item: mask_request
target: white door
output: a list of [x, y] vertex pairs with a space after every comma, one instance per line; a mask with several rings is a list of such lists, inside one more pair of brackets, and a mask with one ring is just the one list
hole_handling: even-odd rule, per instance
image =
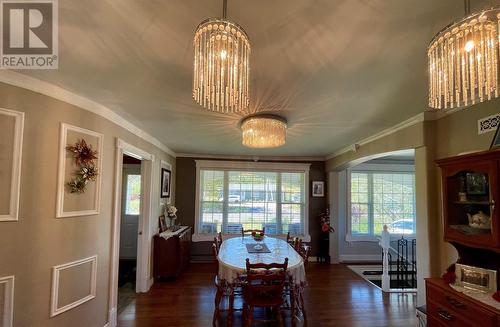
[[120, 238], [120, 250], [119, 255], [120, 259], [137, 259], [137, 246], [140, 208], [141, 184], [141, 164], [138, 165], [124, 165], [123, 171], [122, 192], [122, 206]]

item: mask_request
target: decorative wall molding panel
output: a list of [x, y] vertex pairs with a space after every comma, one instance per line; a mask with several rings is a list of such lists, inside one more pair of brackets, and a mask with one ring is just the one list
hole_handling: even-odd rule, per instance
[[[52, 285], [51, 294], [50, 317], [53, 317], [78, 306], [96, 297], [97, 268], [97, 255], [95, 255], [90, 257], [68, 263], [52, 267]], [[90, 290], [89, 294], [71, 303], [59, 307], [60, 287], [60, 274], [65, 270], [90, 263], [91, 267], [91, 272], [89, 278]], [[80, 283], [81, 281], [75, 279], [75, 283]]]
[[0, 285], [3, 286], [3, 294], [0, 294], [0, 297], [4, 298], [1, 302], [3, 302], [2, 314], [0, 317], [4, 317], [0, 322], [2, 327], [13, 327], [13, 318], [14, 296], [14, 284], [15, 276], [7, 276], [5, 277], [0, 277]]
[[[103, 147], [103, 134], [64, 123], [61, 123], [60, 132], [58, 175], [57, 202], [56, 217], [58, 218], [93, 215], [99, 214], [100, 210], [100, 199]], [[95, 182], [90, 182], [92, 187], [84, 193], [70, 193], [67, 189], [66, 184], [69, 180], [67, 175], [72, 163], [69, 160], [73, 160], [66, 149], [67, 146], [72, 144], [76, 135], [87, 137], [86, 142], [92, 145], [93, 149], [97, 150], [97, 162], [96, 166], [99, 174]]]
[[489, 132], [493, 132], [496, 131], [500, 121], [500, 114], [495, 114], [478, 120], [478, 135], [484, 134]]
[[[21, 179], [22, 148], [23, 142], [24, 116], [23, 112], [16, 111], [0, 108], [0, 132], [1, 138], [0, 145], [3, 149], [5, 146], [12, 147], [12, 152], [7, 155], [7, 160], [0, 160], [0, 173], [5, 177], [10, 177], [9, 183], [2, 180], [0, 192], [9, 197], [5, 199], [8, 207], [7, 211], [0, 207], [0, 221], [18, 221], [19, 209], [20, 183]], [[13, 119], [13, 126], [8, 129], [9, 122], [9, 118]], [[11, 173], [2, 170], [6, 165]], [[4, 145], [1, 143], [5, 141], [9, 143]], [[2, 135], [6, 133], [11, 135]], [[5, 191], [2, 186], [6, 187]]]

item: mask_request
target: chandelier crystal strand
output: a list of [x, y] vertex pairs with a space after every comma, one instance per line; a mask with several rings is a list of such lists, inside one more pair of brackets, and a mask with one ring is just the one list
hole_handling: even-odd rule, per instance
[[196, 30], [194, 40], [194, 62], [193, 97], [196, 102], [208, 110], [224, 113], [233, 113], [245, 110], [249, 104], [249, 59], [251, 50], [248, 36], [240, 26], [224, 19], [210, 19], [201, 23]]
[[457, 23], [451, 25], [436, 35], [428, 47], [429, 91], [429, 106], [436, 109], [453, 108], [466, 106], [478, 103], [498, 97], [499, 41], [500, 19], [500, 9], [496, 8], [474, 14]]
[[279, 116], [269, 115], [256, 115], [244, 119], [241, 124], [242, 134], [242, 144], [247, 147], [254, 148], [272, 148], [284, 145], [286, 141], [286, 132], [287, 124], [285, 120]]

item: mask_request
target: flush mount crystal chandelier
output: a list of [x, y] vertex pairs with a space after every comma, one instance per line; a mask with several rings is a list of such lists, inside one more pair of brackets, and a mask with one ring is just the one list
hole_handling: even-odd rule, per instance
[[500, 8], [491, 9], [469, 15], [470, 2], [466, 0], [465, 4], [467, 17], [458, 22], [449, 25], [435, 36], [431, 42], [428, 49], [429, 77], [429, 107], [436, 109], [453, 108], [471, 105], [498, 97], [499, 93], [498, 87], [499, 51]]
[[193, 97], [196, 102], [208, 110], [224, 113], [233, 113], [245, 110], [249, 104], [249, 60], [251, 49], [249, 39], [245, 31], [237, 24], [227, 20], [227, 0], [223, 0], [223, 17], [205, 20], [197, 27], [194, 38], [194, 64]]
[[286, 140], [286, 135], [287, 121], [283, 118], [279, 116], [266, 114], [259, 114], [244, 118], [241, 122], [242, 136], [242, 144], [247, 147], [254, 148], [272, 148], [284, 145]]

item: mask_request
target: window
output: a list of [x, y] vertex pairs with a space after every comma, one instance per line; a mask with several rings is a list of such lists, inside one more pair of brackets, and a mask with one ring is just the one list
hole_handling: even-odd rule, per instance
[[[309, 165], [299, 164], [287, 164], [265, 163], [197, 161], [198, 195], [197, 228], [196, 234], [213, 237], [214, 233], [221, 232], [227, 234], [240, 234], [241, 228], [248, 229], [266, 229], [266, 234], [279, 234], [306, 235], [307, 202], [306, 181], [308, 177]], [[294, 169], [285, 170], [287, 166]]]
[[355, 239], [357, 237], [380, 235], [384, 225], [387, 225], [391, 234], [415, 234], [415, 172], [364, 171], [356, 171], [350, 172], [350, 236]]
[[140, 215], [140, 204], [141, 182], [141, 175], [136, 175], [129, 174], [127, 177], [126, 193], [125, 214], [128, 215]]

